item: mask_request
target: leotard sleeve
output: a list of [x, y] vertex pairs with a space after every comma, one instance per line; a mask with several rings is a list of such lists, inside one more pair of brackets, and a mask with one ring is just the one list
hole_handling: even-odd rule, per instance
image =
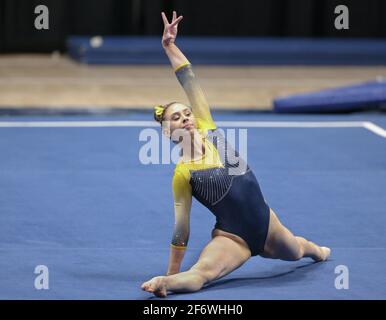
[[190, 226], [190, 214], [192, 199], [191, 185], [189, 184], [189, 180], [183, 172], [176, 167], [173, 178], [172, 183], [174, 202], [175, 223], [174, 228], [171, 246], [177, 249], [186, 249], [189, 238]]
[[186, 63], [176, 68], [175, 73], [177, 78], [184, 90], [188, 98], [192, 108], [192, 111], [196, 119], [198, 129], [207, 129], [212, 130], [217, 128], [212, 118], [209, 106], [203, 91], [201, 88], [193, 71], [191, 63]]

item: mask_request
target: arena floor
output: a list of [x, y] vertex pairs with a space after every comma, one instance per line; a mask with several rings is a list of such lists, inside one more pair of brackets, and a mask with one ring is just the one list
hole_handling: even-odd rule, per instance
[[[143, 165], [137, 155], [144, 142], [139, 139], [140, 132], [147, 127], [161, 133], [149, 109], [157, 103], [186, 99], [168, 66], [118, 67], [92, 67], [80, 65], [60, 56], [3, 56], [0, 63], [0, 190], [0, 299], [155, 299], [140, 289], [141, 283], [166, 271], [172, 229], [174, 222], [171, 181], [174, 165]], [[386, 67], [327, 68], [323, 67], [220, 67], [196, 66], [197, 74], [214, 110], [213, 117], [218, 127], [246, 128], [248, 133], [248, 163], [255, 173], [267, 201], [285, 225], [295, 233], [332, 249], [331, 259], [324, 263], [314, 263], [309, 259], [292, 262], [254, 258], [230, 275], [211, 284], [195, 294], [171, 294], [168, 299], [386, 299], [386, 237], [385, 233], [386, 145], [386, 114], [378, 112], [326, 115], [281, 115], [268, 112], [236, 112], [245, 109], [268, 110], [275, 95], [301, 92], [372, 79], [386, 73]], [[215, 219], [213, 215], [197, 202], [193, 202], [191, 218], [191, 238], [183, 265], [184, 271], [195, 262], [202, 248], [209, 240]], [[34, 269], [41, 264], [49, 269], [49, 290], [36, 290]], [[342, 267], [348, 270], [349, 288], [337, 289], [336, 282]], [[93, 109], [93, 115], [62, 116], [59, 111]], [[145, 109], [122, 114], [97, 114], [109, 109]], [[23, 115], [23, 111], [35, 109], [57, 111], [48, 115]], [[20, 116], [13, 115], [11, 110], [21, 110]], [[217, 109], [231, 109], [233, 112], [221, 112]]]
[[[39, 108], [64, 109], [150, 108], [154, 105], [175, 101], [187, 102], [185, 96], [169, 66], [89, 66], [76, 63], [65, 56], [54, 55], [0, 55], [0, 108]], [[310, 91], [374, 79], [386, 75], [386, 67], [331, 67], [271, 66], [267, 67], [257, 66], [194, 66], [196, 73], [213, 109], [237, 109], [266, 110], [271, 108], [273, 97]]]

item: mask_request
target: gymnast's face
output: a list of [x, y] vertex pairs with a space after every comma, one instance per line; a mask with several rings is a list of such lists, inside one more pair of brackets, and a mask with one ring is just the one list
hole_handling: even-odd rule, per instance
[[[188, 132], [192, 132], [196, 127], [196, 123], [195, 118], [190, 108], [183, 104], [179, 103], [175, 103], [167, 108], [164, 115], [164, 121], [170, 121], [170, 132], [166, 129], [164, 133], [169, 136], [177, 129], [184, 130]], [[185, 131], [179, 131], [183, 133]]]

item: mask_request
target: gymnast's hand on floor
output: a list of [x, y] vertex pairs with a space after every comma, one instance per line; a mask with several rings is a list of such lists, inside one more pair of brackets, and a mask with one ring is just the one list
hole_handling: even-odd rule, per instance
[[168, 45], [174, 44], [177, 34], [177, 30], [178, 24], [183, 18], [183, 16], [179, 16], [177, 19], [177, 16], [176, 11], [173, 11], [173, 16], [172, 21], [170, 24], [164, 12], [161, 13], [162, 18], [164, 23], [164, 30], [162, 40], [162, 45], [164, 48], [170, 46]]

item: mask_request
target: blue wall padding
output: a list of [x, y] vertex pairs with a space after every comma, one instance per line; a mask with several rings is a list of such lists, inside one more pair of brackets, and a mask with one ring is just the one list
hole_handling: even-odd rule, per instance
[[[176, 42], [193, 63], [198, 64], [247, 65], [386, 65], [386, 41], [371, 39], [328, 39], [294, 38], [213, 37], [179, 37]], [[90, 37], [84, 37], [74, 36], [67, 39], [68, 54], [74, 59], [82, 63], [91, 64], [168, 64], [167, 59], [161, 45], [161, 37], [129, 37], [115, 36], [103, 37], [103, 44], [95, 48], [90, 45]]]
[[339, 112], [344, 111], [367, 110], [376, 109], [386, 102], [386, 79], [380, 79], [378, 80], [347, 86], [330, 89], [304, 94], [293, 95], [274, 99], [273, 105], [274, 111], [282, 113], [311, 112]]

